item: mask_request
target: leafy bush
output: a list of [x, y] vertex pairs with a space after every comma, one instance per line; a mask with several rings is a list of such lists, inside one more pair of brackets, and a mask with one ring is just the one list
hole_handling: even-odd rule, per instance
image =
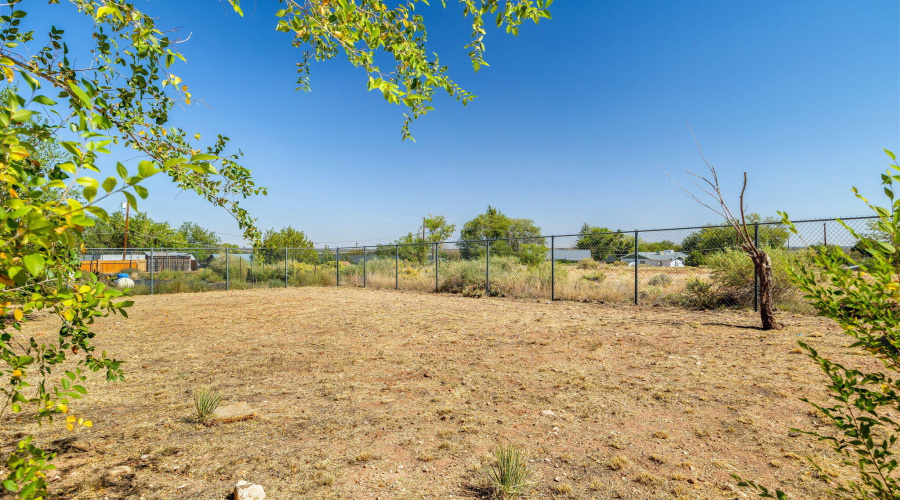
[[601, 263], [593, 259], [589, 258], [585, 258], [578, 262], [576, 266], [579, 269], [598, 269], [601, 267]]
[[212, 269], [208, 268], [204, 268], [199, 271], [197, 275], [199, 279], [211, 282], [221, 282], [225, 281], [224, 276], [220, 274], [216, 271]]
[[[753, 307], [755, 291], [754, 268], [751, 260], [743, 251], [732, 249], [729, 249], [705, 255], [705, 265], [712, 270], [712, 288], [703, 292], [705, 306], [701, 306], [694, 302], [694, 307]], [[791, 265], [809, 263], [815, 252], [807, 250], [791, 252], [781, 248], [765, 248], [766, 253], [771, 257], [773, 275], [772, 292], [775, 303], [779, 308], [804, 309], [806, 306], [797, 287], [790, 278], [789, 271]]]
[[484, 291], [485, 287], [486, 274], [484, 265], [481, 261], [466, 260], [452, 262], [440, 269], [440, 274], [441, 290], [453, 293], [461, 293], [467, 296], [480, 296], [479, 293]]
[[720, 305], [719, 299], [713, 289], [712, 283], [704, 279], [695, 277], [688, 280], [686, 284], [684, 298], [684, 305], [704, 309], [713, 308]]
[[545, 245], [533, 243], [527, 243], [522, 245], [518, 255], [519, 262], [525, 265], [532, 266], [538, 265], [545, 261], [546, 257], [547, 249]]

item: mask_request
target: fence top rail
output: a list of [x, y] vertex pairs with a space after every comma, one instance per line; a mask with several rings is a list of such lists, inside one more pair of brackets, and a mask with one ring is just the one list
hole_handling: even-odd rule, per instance
[[[642, 233], [672, 231], [699, 230], [710, 228], [727, 228], [732, 226], [726, 224], [708, 224], [710, 225], [646, 229], [623, 230], [593, 233], [579, 233], [512, 237], [496, 238], [476, 240], [462, 240], [431, 242], [405, 243], [398, 243], [344, 247], [339, 246], [320, 248], [298, 247], [140, 247], [128, 247], [86, 248], [82, 255], [110, 253], [141, 253], [160, 252], [183, 253], [193, 251], [247, 253], [274, 251], [296, 251], [326, 253], [336, 253], [342, 250], [346, 252], [366, 252], [370, 250], [441, 245], [483, 245], [496, 242], [507, 241], [544, 240], [550, 238], [563, 238], [614, 235], [625, 235], [632, 236], [636, 233]], [[832, 222], [858, 220], [875, 220], [878, 216], [851, 216], [844, 217], [796, 220], [790, 221], [794, 224], [825, 223]], [[762, 226], [783, 225], [783, 221], [761, 221], [747, 224], [749, 226], [758, 225]]]

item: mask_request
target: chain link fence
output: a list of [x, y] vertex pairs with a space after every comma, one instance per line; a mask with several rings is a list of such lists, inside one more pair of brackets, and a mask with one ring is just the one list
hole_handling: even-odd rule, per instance
[[[733, 229], [728, 226], [709, 226], [467, 241], [380, 245], [346, 248], [218, 248], [88, 249], [82, 257], [82, 269], [117, 283], [119, 273], [129, 274], [134, 295], [308, 286], [343, 286], [455, 293], [476, 297], [487, 296], [649, 305], [669, 305], [702, 308], [730, 307], [755, 308], [759, 297], [751, 259], [739, 249]], [[778, 222], [761, 222], [749, 225], [754, 239], [771, 257], [774, 276], [774, 297], [778, 310], [808, 312], [809, 306], [789, 279], [788, 268], [798, 262], [811, 262], [812, 256], [826, 246], [838, 246], [862, 263], [866, 259], [850, 232], [837, 219], [796, 221], [797, 235]], [[871, 217], [842, 218], [843, 222], [866, 238], [880, 238]]]

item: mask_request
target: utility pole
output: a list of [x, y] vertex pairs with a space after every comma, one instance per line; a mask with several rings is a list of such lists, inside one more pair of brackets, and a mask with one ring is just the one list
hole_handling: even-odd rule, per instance
[[124, 237], [123, 252], [123, 260], [126, 260], [126, 256], [128, 241], [129, 224], [130, 206], [126, 201], [122, 203], [123, 209], [124, 207], [126, 211], [125, 224]]

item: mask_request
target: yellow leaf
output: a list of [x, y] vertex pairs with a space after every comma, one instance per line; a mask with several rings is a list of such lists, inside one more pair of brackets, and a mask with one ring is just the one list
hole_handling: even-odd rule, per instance
[[61, 404], [57, 404], [57, 407], [61, 412], [66, 413], [68, 412], [68, 408], [67, 405], [63, 404], [59, 403]]
[[66, 422], [69, 423], [73, 423], [78, 419], [74, 416], [71, 416], [71, 415], [66, 418]]
[[23, 372], [21, 370], [17, 369], [12, 372], [12, 376], [18, 378], [22, 377], [23, 376]]
[[74, 428], [73, 424], [67, 422], [66, 427], [68, 431], [73, 431], [74, 429]]
[[92, 427], [93, 424], [91, 420], [85, 420], [83, 424], [86, 427]]
[[72, 309], [68, 309], [63, 312], [63, 316], [66, 321], [72, 321], [74, 317], [75, 313]]
[[91, 289], [92, 288], [88, 285], [83, 285], [79, 288], [79, 292], [82, 293], [86, 293], [90, 291]]
[[21, 321], [23, 318], [23, 314], [22, 310], [17, 308], [14, 312], [14, 317], [17, 321]]

